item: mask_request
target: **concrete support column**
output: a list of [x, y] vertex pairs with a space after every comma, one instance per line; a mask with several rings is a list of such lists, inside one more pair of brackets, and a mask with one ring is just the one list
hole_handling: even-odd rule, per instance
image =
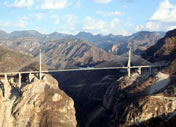
[[150, 67], [149, 70], [150, 76], [152, 73], [152, 67]]
[[131, 75], [131, 70], [129, 66], [127, 70], [128, 72], [128, 77], [132, 76]]
[[14, 77], [10, 77], [10, 82], [13, 83], [14, 83]]
[[160, 65], [159, 71], [161, 72], [162, 68]]
[[29, 82], [33, 81], [32, 80], [32, 75], [30, 71], [29, 76]]
[[141, 67], [138, 68], [138, 72], [141, 76]]
[[21, 88], [21, 73], [19, 73], [19, 88]]
[[5, 81], [8, 81], [7, 74], [4, 74], [4, 77]]

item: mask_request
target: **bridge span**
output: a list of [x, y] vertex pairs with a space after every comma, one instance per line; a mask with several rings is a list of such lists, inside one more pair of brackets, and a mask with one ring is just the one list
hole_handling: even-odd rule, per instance
[[40, 49], [40, 66], [39, 71], [33, 71], [17, 72], [12, 72], [0, 73], [0, 81], [3, 80], [8, 81], [10, 79], [13, 83], [13, 81], [15, 77], [18, 78], [18, 85], [20, 89], [21, 87], [22, 79], [22, 75], [28, 76], [29, 77], [25, 80], [29, 80], [27, 81], [31, 82], [33, 78], [32, 79], [32, 74], [36, 75], [37, 78], [41, 80], [42, 80], [42, 78], [44, 74], [44, 73], [57, 72], [65, 72], [82, 71], [89, 71], [106, 70], [116, 70], [120, 69], [120, 70], [124, 69], [122, 70], [127, 70], [128, 74], [128, 77], [132, 76], [131, 75], [131, 69], [138, 69], [138, 73], [140, 74], [142, 73], [142, 69], [145, 68], [149, 69], [149, 73], [151, 74], [152, 72], [152, 68], [159, 68], [160, 71], [162, 69], [160, 68], [167, 66], [165, 65], [152, 65], [136, 66], [131, 66], [131, 47], [128, 53], [128, 62], [127, 66], [117, 67], [100, 67], [102, 68], [94, 67], [79, 68], [75, 69], [67, 69], [51, 70], [42, 70], [42, 66], [41, 51]]

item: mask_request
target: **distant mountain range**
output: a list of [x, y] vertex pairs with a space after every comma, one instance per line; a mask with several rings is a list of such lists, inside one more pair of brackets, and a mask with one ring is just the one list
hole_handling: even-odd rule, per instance
[[136, 53], [140, 53], [140, 51], [144, 51], [145, 50], [149, 47], [155, 44], [160, 38], [164, 37], [165, 33], [166, 32], [155, 32], [143, 31], [135, 33], [129, 36], [115, 35], [112, 34], [106, 35], [105, 36], [100, 34], [96, 35], [86, 32], [81, 32], [75, 35], [58, 33], [56, 32], [49, 34], [42, 34], [34, 30], [31, 30], [27, 31], [16, 31], [9, 33], [9, 34], [3, 31], [0, 31], [0, 39], [2, 40], [6, 39], [6, 40], [10, 39], [25, 38], [34, 38], [44, 43], [44, 42], [58, 40], [66, 38], [73, 38], [71, 39], [79, 38], [83, 40], [85, 40], [92, 44], [96, 45], [96, 46], [105, 50], [105, 51], [112, 52], [115, 54], [122, 54], [131, 46], [134, 52], [135, 51]]
[[95, 44], [96, 46], [105, 50], [108, 52], [112, 52], [112, 53], [120, 55], [124, 53], [128, 50], [129, 47], [132, 47], [133, 52], [137, 53], [135, 54], [140, 54], [144, 51], [149, 47], [153, 45], [161, 38], [165, 35], [165, 32], [156, 32], [142, 31], [133, 34], [129, 36], [115, 35], [111, 34], [104, 36], [100, 34], [96, 35], [92, 35], [91, 33], [81, 32], [75, 36], [88, 41], [91, 43]]
[[131, 47], [134, 53], [139, 54], [143, 53], [147, 48], [155, 44], [160, 38], [164, 36], [165, 32], [150, 32], [144, 31], [136, 33], [130, 36], [114, 35], [110, 34], [105, 36], [100, 34], [96, 35], [89, 33], [85, 32], [81, 32], [76, 35], [63, 34], [55, 32], [50, 34], [42, 34], [34, 30], [30, 30], [28, 31], [16, 31], [9, 33], [3, 32], [5, 31], [0, 31], [0, 45], [6, 48], [12, 49], [19, 52], [24, 53], [28, 55], [38, 56], [39, 52], [39, 49], [42, 49], [43, 56], [44, 56], [43, 60], [44, 60], [46, 64], [54, 66], [58, 68], [64, 68], [88, 66], [93, 66], [100, 63], [114, 59], [116, 55], [120, 55], [128, 51], [128, 48]]

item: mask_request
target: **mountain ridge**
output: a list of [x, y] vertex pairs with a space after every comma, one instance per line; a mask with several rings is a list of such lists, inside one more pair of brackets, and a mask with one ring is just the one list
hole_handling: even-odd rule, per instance
[[128, 50], [129, 47], [132, 47], [132, 50], [137, 54], [141, 54], [148, 48], [156, 43], [157, 41], [158, 40], [164, 36], [165, 32], [159, 32], [141, 31], [128, 36], [116, 35], [111, 34], [105, 35], [99, 34], [95, 35], [91, 33], [87, 32], [80, 32], [75, 35], [55, 32], [48, 34], [43, 34], [37, 31], [33, 30], [29, 30], [24, 31], [16, 31], [9, 33], [7, 33], [3, 31], [0, 32], [0, 38], [1, 40], [5, 40], [21, 38], [25, 39], [26, 38], [36, 39], [41, 43], [45, 43], [49, 41], [54, 41], [66, 38], [75, 39], [81, 38], [80, 39], [88, 41], [90, 43], [95, 45], [99, 48], [103, 49], [107, 52], [110, 52], [116, 55], [120, 55], [124, 53]]

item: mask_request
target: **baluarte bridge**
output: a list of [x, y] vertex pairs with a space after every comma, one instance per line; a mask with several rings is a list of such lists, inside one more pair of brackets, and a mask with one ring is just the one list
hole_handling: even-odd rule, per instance
[[88, 71], [105, 70], [115, 70], [119, 69], [122, 70], [127, 70], [128, 74], [128, 77], [132, 76], [131, 75], [131, 70], [133, 69], [137, 69], [138, 73], [141, 74], [142, 74], [142, 69], [144, 68], [148, 69], [148, 71], [151, 75], [152, 71], [152, 68], [156, 68], [160, 71], [162, 67], [167, 66], [165, 65], [151, 65], [135, 66], [131, 66], [131, 47], [128, 52], [128, 61], [127, 66], [121, 67], [90, 67], [84, 68], [72, 69], [68, 69], [52, 70], [42, 70], [42, 64], [41, 49], [40, 52], [40, 67], [39, 71], [32, 71], [18, 72], [14, 72], [0, 73], [0, 81], [7, 81], [14, 82], [15, 79], [18, 79], [18, 87], [21, 88], [22, 81], [29, 82], [31, 82], [32, 81], [34, 77], [32, 76], [34, 75], [41, 81], [46, 73], [59, 72], [64, 72], [81, 71]]

